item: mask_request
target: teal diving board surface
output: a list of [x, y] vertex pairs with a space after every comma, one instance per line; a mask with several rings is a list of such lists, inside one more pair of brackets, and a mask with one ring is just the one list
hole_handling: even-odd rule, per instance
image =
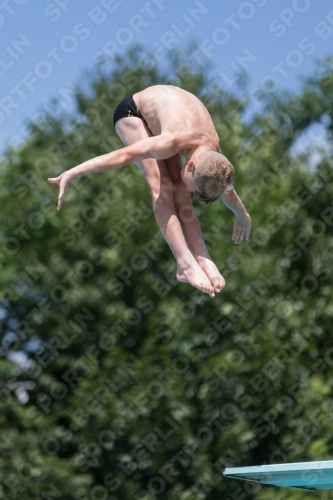
[[262, 484], [301, 489], [315, 492], [314, 491], [333, 488], [333, 460], [321, 461], [292, 463], [230, 468], [226, 468], [223, 473], [224, 477], [258, 482]]

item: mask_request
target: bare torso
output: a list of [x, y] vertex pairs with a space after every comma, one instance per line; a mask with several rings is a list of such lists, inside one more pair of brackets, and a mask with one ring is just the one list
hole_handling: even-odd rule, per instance
[[189, 92], [171, 85], [155, 85], [133, 95], [134, 100], [146, 122], [153, 136], [169, 133], [177, 139], [181, 145], [180, 152], [185, 149], [197, 147], [201, 145], [205, 145], [211, 149], [220, 152], [219, 145], [219, 139], [210, 115], [206, 108], [198, 98]]

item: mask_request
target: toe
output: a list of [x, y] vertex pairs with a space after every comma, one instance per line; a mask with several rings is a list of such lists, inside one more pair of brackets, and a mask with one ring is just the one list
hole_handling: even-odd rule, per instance
[[219, 290], [219, 282], [217, 278], [214, 278], [212, 282], [213, 283], [213, 287], [214, 291], [218, 292]]

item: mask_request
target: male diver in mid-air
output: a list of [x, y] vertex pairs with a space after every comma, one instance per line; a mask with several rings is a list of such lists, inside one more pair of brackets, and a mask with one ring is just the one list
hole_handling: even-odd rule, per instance
[[[62, 206], [64, 197], [69, 185], [75, 178], [94, 173], [118, 169], [133, 161], [145, 177], [150, 188], [155, 218], [176, 259], [177, 265], [176, 277], [179, 281], [188, 283], [213, 297], [225, 287], [225, 281], [210, 256], [203, 239], [198, 219], [191, 201], [191, 192], [194, 192], [201, 203], [208, 204], [221, 199], [236, 216], [232, 238], [235, 243], [241, 243], [245, 237], [249, 239], [251, 220], [242, 202], [233, 188], [234, 168], [220, 150], [219, 139], [209, 112], [199, 99], [192, 94], [180, 88], [170, 85], [155, 85], [125, 98], [117, 107], [114, 114], [115, 130], [126, 147], [89, 160], [65, 172], [55, 178], [48, 178], [49, 183], [59, 183], [58, 211]], [[186, 158], [186, 164], [182, 166], [181, 154]]]

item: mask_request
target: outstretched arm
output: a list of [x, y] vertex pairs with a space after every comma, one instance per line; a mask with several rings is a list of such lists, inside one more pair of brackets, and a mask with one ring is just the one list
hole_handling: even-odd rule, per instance
[[245, 236], [248, 241], [251, 228], [251, 221], [250, 217], [245, 208], [241, 200], [238, 196], [235, 190], [232, 188], [229, 192], [222, 194], [222, 200], [227, 207], [236, 215], [236, 220], [235, 220], [232, 238], [235, 243], [241, 243]]
[[105, 171], [118, 169], [131, 162], [148, 158], [162, 159], [174, 155], [178, 146], [177, 142], [173, 137], [166, 134], [161, 135], [148, 138], [110, 153], [99, 156], [89, 160], [63, 173], [59, 176], [55, 178], [49, 178], [48, 182], [59, 184], [58, 211], [62, 206], [64, 197], [70, 184], [75, 178], [94, 173], [105, 172]]

